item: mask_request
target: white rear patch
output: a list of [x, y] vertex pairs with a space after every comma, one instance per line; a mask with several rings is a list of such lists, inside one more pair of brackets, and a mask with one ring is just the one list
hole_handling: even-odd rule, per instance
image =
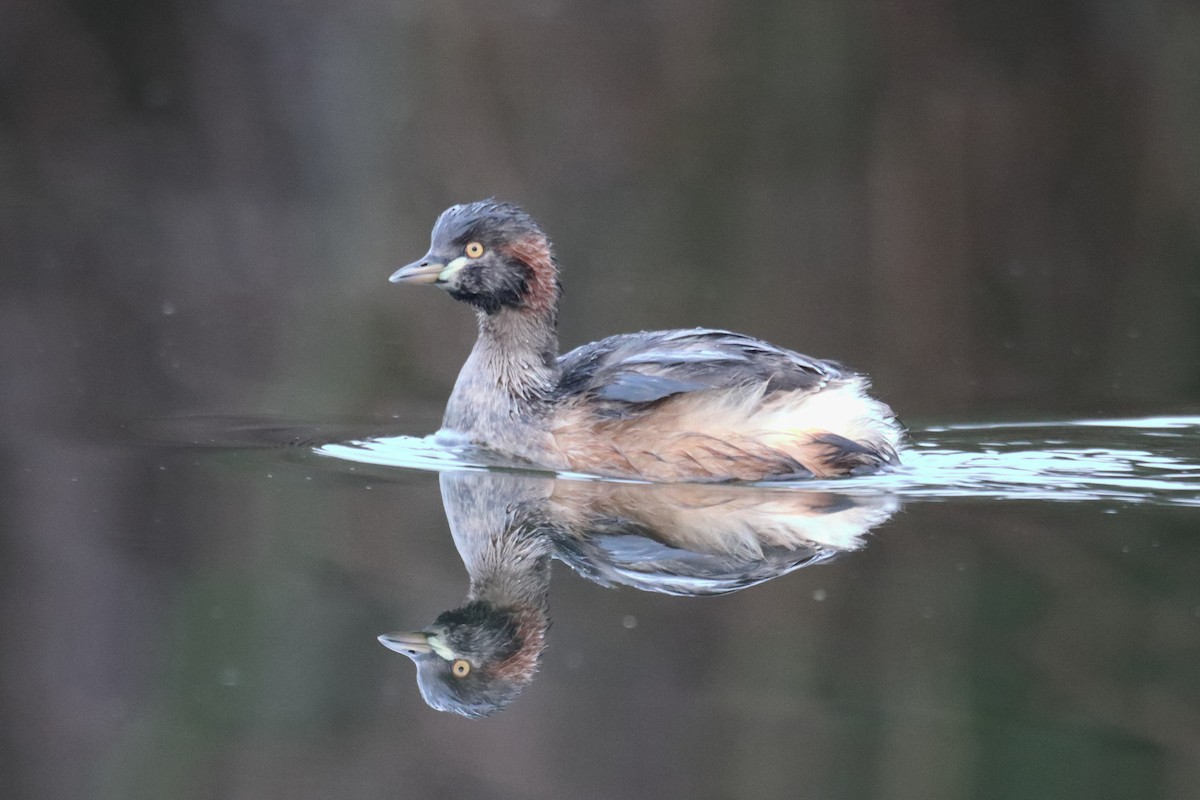
[[815, 433], [832, 433], [860, 443], [899, 450], [903, 436], [888, 406], [866, 395], [867, 381], [860, 377], [834, 380], [819, 390], [778, 393], [764, 399], [765, 385], [744, 391], [729, 391], [716, 398], [713, 392], [701, 392], [680, 397], [672, 409], [672, 427], [681, 431], [706, 431], [750, 438], [769, 444], [783, 444], [782, 440]]

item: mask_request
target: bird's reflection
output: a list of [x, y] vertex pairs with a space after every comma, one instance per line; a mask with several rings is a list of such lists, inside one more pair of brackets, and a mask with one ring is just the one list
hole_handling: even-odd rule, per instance
[[506, 707], [533, 677], [545, 644], [551, 558], [558, 558], [584, 577], [606, 586], [625, 585], [644, 590], [689, 596], [713, 595], [737, 591], [859, 547], [866, 532], [890, 517], [898, 505], [892, 496], [857, 496], [792, 489], [701, 485], [656, 485], [579, 481], [493, 472], [442, 473], [442, 499], [454, 540], [471, 580], [465, 605], [445, 612], [423, 631], [384, 634], [379, 641], [415, 661], [421, 693], [431, 707], [472, 717], [485, 716]]

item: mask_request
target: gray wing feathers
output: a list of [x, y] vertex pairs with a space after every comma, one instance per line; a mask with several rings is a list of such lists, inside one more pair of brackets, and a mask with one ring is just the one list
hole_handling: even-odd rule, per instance
[[739, 590], [785, 574], [800, 567], [829, 559], [839, 554], [839, 550], [812, 545], [804, 545], [793, 548], [768, 548], [757, 557], [739, 557], [735, 555], [697, 552], [670, 546], [645, 535], [620, 528], [621, 533], [611, 534], [593, 532], [581, 537], [563, 538], [557, 541], [556, 556], [581, 575], [603, 586], [624, 585], [643, 590], [683, 596], [719, 595]]
[[617, 374], [611, 381], [599, 387], [595, 394], [602, 399], [632, 403], [642, 403], [651, 402], [672, 395], [707, 388], [705, 384], [678, 380], [663, 376], [645, 375], [630, 371]]
[[650, 403], [679, 393], [766, 383], [767, 391], [816, 390], [843, 374], [842, 368], [834, 363], [815, 360], [750, 337], [722, 330], [692, 329], [679, 331], [645, 332], [611, 337], [577, 349], [561, 357], [562, 377], [559, 391], [564, 395], [589, 394], [606, 401], [636, 405]]

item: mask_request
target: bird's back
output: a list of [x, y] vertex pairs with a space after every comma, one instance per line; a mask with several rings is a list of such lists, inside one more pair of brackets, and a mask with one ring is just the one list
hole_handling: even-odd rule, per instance
[[741, 334], [710, 328], [617, 335], [576, 349], [558, 359], [561, 373], [550, 433], [563, 460], [574, 470], [654, 480], [757, 480], [770, 478], [828, 476], [870, 471], [896, 462], [902, 432], [888, 406], [866, 395], [866, 379], [832, 362], [816, 360]]

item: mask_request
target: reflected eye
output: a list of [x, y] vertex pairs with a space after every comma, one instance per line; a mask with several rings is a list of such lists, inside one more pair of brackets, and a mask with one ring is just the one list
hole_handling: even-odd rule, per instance
[[471, 665], [466, 659], [456, 659], [451, 666], [451, 670], [455, 677], [464, 678], [470, 674], [471, 670]]
[[471, 258], [478, 258], [484, 254], [484, 247], [481, 243], [473, 241], [467, 244], [464, 251], [467, 256]]

